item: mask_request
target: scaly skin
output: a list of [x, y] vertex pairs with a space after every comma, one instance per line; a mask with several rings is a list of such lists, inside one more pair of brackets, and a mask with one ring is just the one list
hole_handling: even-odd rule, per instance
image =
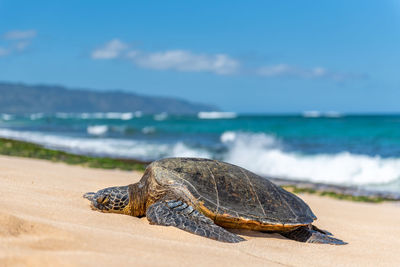
[[100, 190], [95, 193], [93, 192], [89, 192], [83, 195], [83, 197], [91, 201], [91, 208], [103, 212], [109, 212], [130, 215], [130, 202], [128, 186], [121, 186], [119, 187], [111, 187]]

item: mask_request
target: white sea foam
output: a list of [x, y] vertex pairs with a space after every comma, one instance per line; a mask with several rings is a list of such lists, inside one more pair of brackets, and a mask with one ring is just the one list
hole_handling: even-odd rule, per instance
[[334, 184], [349, 185], [358, 185], [383, 184], [392, 182], [400, 178], [400, 158], [382, 158], [378, 156], [373, 157], [345, 152], [334, 154], [328, 154], [306, 155], [298, 153], [284, 151], [279, 140], [272, 136], [263, 134], [232, 132], [225, 132], [221, 137], [221, 141], [225, 143], [228, 147], [228, 151], [223, 160], [242, 166], [262, 175], [282, 177]]
[[184, 144], [180, 142], [173, 146], [172, 151], [169, 156], [176, 157], [196, 157], [207, 158], [211, 158], [212, 156], [209, 152], [204, 150], [194, 149], [190, 148]]
[[134, 114], [130, 112], [124, 113], [112, 112], [108, 112], [110, 113], [105, 113], [105, 118], [109, 119], [113, 119], [128, 120], [132, 119], [134, 116]]
[[162, 112], [162, 113], [154, 115], [154, 120], [161, 121], [166, 120], [168, 118], [168, 114], [166, 112]]
[[136, 117], [140, 117], [143, 115], [141, 111], [138, 111], [134, 112], [102, 112], [86, 113], [88, 112], [80, 113], [67, 113], [59, 112], [54, 115], [58, 118], [65, 119], [75, 118], [82, 119], [101, 119], [130, 120]]
[[44, 113], [34, 113], [29, 115], [30, 120], [36, 120], [40, 119], [44, 117]]
[[199, 112], [198, 114], [198, 118], [201, 119], [232, 119], [237, 117], [237, 114], [233, 112]]
[[74, 153], [83, 154], [88, 154], [113, 157], [130, 158], [135, 158], [148, 160], [152, 160], [164, 157], [205, 157], [209, 158], [213, 156], [205, 150], [201, 150], [190, 147], [180, 142], [169, 144], [161, 144], [154, 142], [131, 140], [126, 140], [107, 138], [80, 138], [63, 136], [39, 133], [40, 132], [18, 131], [0, 128], [0, 137], [8, 138], [36, 143], [50, 148], [63, 150]]
[[6, 113], [2, 114], [1, 115], [1, 119], [5, 121], [13, 120], [15, 117], [16, 116], [9, 114], [4, 114]]
[[147, 134], [152, 134], [156, 132], [156, 128], [152, 126], [147, 126], [142, 129], [142, 133]]
[[302, 113], [302, 116], [306, 118], [317, 118], [321, 117], [334, 118], [338, 118], [343, 117], [343, 114], [339, 113], [341, 112], [334, 111], [330, 111], [322, 113], [323, 112], [313, 110], [311, 111], [306, 111]]
[[303, 117], [312, 118], [316, 118], [321, 116], [321, 112], [317, 111], [313, 111], [315, 110], [311, 111], [307, 111], [303, 112]]
[[58, 112], [55, 114], [56, 118], [63, 119], [67, 119], [71, 117], [73, 115], [69, 113], [60, 112]]
[[88, 126], [87, 129], [87, 133], [91, 135], [97, 135], [95, 136], [103, 135], [108, 132], [109, 127], [106, 125], [94, 125], [92, 126]]
[[237, 134], [235, 132], [231, 131], [226, 131], [228, 132], [223, 133], [220, 138], [221, 142], [226, 143], [234, 142], [237, 138]]

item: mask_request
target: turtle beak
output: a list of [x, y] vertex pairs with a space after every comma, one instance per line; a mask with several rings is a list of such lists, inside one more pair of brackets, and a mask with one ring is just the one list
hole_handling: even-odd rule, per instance
[[90, 206], [92, 210], [100, 210], [97, 208], [98, 204], [100, 204], [102, 203], [98, 201], [99, 199], [99, 197], [96, 201], [95, 197], [96, 193], [92, 192], [88, 192], [83, 195], [83, 198], [85, 198], [89, 200], [90, 202]]
[[94, 192], [88, 192], [84, 194], [83, 197], [84, 198], [89, 199], [87, 200], [93, 201], [93, 198], [95, 194]]

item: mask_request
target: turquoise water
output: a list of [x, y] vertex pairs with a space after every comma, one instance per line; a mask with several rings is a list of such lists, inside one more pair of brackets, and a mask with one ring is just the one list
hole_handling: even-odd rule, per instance
[[165, 114], [145, 115], [138, 113], [119, 113], [67, 114], [59, 113], [50, 115], [42, 114], [30, 114], [22, 116], [0, 114], [0, 136], [40, 143], [48, 147], [60, 149], [76, 153], [105, 156], [134, 158], [150, 160], [173, 156], [194, 156], [220, 159], [245, 167], [262, 175], [275, 176], [345, 185], [355, 185], [400, 191], [400, 115], [374, 116], [355, 116], [335, 114], [321, 114], [317, 113], [287, 116], [214, 114], [209, 120], [201, 116], [173, 116]]

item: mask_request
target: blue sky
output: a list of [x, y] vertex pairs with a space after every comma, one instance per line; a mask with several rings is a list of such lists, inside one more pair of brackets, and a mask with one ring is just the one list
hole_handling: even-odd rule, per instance
[[216, 105], [227, 111], [267, 113], [301, 112], [309, 110], [349, 112], [400, 112], [400, 0], [382, 1], [181, 1], [37, 1], [0, 0], [0, 80], [33, 84], [58, 84], [70, 87], [89, 88], [100, 90], [121, 89], [142, 94], [172, 96]]

